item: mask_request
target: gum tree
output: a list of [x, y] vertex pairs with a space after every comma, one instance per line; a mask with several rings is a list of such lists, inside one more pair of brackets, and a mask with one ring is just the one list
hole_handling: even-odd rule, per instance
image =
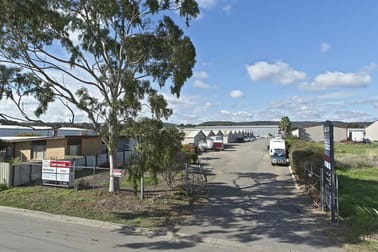
[[[186, 80], [191, 76], [195, 61], [195, 49], [191, 41], [168, 14], [176, 15], [182, 17], [188, 26], [191, 19], [197, 16], [199, 12], [196, 0], [26, 0], [22, 1], [0, 0], [0, 99], [13, 101], [21, 117], [14, 118], [6, 111], [0, 111], [0, 116], [4, 119], [13, 119], [31, 121], [41, 121], [39, 117], [46, 112], [52, 102], [59, 102], [73, 114], [69, 121], [74, 122], [75, 110], [84, 113], [94, 130], [100, 134], [108, 149], [110, 165], [110, 193], [118, 190], [113, 172], [119, 135], [123, 124], [135, 120], [142, 110], [143, 104], [147, 104], [154, 118], [166, 118], [172, 113], [160, 91], [162, 87], [169, 85], [171, 93], [179, 97], [181, 88]], [[34, 98], [38, 103], [32, 114], [28, 113], [24, 104]]]

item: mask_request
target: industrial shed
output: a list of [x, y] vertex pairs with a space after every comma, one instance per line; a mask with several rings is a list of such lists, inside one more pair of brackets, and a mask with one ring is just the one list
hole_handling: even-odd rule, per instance
[[[323, 124], [321, 125], [315, 126], [298, 129], [292, 132], [293, 134], [294, 135], [303, 140], [307, 141], [311, 141], [320, 142], [324, 140], [324, 128]], [[339, 142], [347, 140], [347, 129], [345, 128], [338, 127], [334, 127], [334, 140], [335, 142]]]
[[184, 132], [185, 136], [183, 142], [182, 140], [182, 144], [192, 144], [195, 146], [197, 146], [199, 141], [204, 140], [202, 141], [206, 141], [207, 137], [203, 132], [202, 130], [192, 129], [183, 129], [180, 131]]
[[211, 130], [202, 130], [203, 133], [208, 137], [215, 136], [215, 133]]
[[373, 141], [378, 141], [378, 121], [375, 122], [371, 124], [367, 127], [366, 126], [366, 130], [365, 133], [366, 133], [365, 137], [370, 140]]
[[30, 127], [15, 125], [0, 125], [0, 137], [10, 137], [31, 135], [40, 136], [53, 136], [54, 132], [52, 128], [53, 127], [39, 126], [30, 126]]

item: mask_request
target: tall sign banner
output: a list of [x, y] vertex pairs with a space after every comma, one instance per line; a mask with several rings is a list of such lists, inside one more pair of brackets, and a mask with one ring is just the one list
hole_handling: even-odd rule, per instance
[[323, 166], [323, 170], [322, 175], [323, 173], [322, 184], [323, 188], [322, 203], [325, 206], [321, 206], [327, 211], [331, 211], [331, 222], [334, 223], [336, 222], [336, 199], [335, 195], [336, 191], [335, 179], [334, 162], [334, 139], [333, 124], [329, 121], [324, 122], [324, 147]]

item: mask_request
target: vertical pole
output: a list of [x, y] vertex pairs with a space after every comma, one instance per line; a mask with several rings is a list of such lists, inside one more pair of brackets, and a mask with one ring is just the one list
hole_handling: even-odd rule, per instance
[[188, 184], [189, 180], [188, 167], [188, 163], [185, 163], [185, 167], [184, 182], [185, 183], [184, 187], [187, 194], [189, 194], [189, 182]]
[[95, 178], [96, 166], [94, 166], [93, 169], [93, 178], [92, 187], [94, 191], [95, 188]]
[[140, 199], [142, 199], [143, 201], [144, 197], [144, 175], [142, 172], [141, 180], [140, 184], [141, 182], [140, 189]]
[[335, 201], [335, 178], [334, 159], [334, 131], [333, 126], [331, 123], [330, 132], [330, 149], [331, 177], [331, 221], [332, 223], [336, 223], [335, 208], [336, 208]]
[[321, 192], [320, 190], [321, 202], [321, 210], [324, 211], [325, 211], [324, 204], [324, 173], [323, 166], [320, 170], [320, 188]]

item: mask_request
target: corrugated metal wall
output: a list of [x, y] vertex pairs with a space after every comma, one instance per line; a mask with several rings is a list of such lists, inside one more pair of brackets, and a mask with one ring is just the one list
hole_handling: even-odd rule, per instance
[[0, 184], [6, 184], [9, 188], [11, 185], [11, 167], [9, 163], [6, 163], [0, 162]]

